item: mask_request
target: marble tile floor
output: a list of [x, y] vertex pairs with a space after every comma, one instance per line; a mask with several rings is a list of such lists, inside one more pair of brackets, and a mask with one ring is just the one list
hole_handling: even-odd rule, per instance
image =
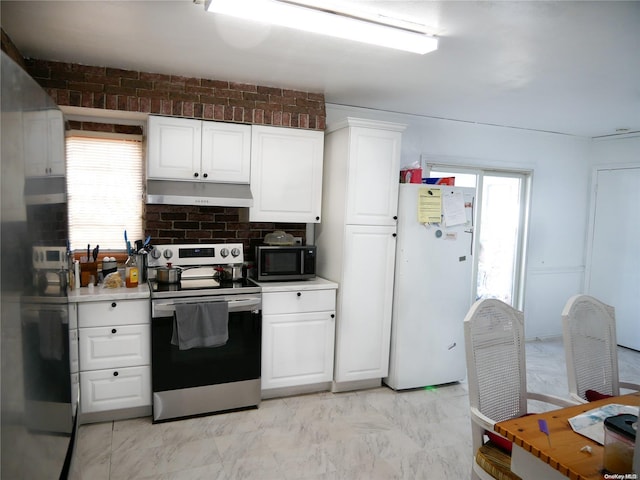
[[[80, 426], [72, 480], [239, 480], [249, 479], [270, 480], [321, 480], [456, 479], [469, 478], [472, 459], [466, 382], [434, 388], [397, 392], [385, 387], [364, 391], [335, 394], [328, 392], [262, 401], [260, 408], [152, 425], [150, 417]], [[528, 342], [526, 346], [529, 389], [567, 397], [567, 385], [562, 342], [560, 338]], [[640, 383], [640, 352], [621, 348], [619, 352], [620, 378]]]

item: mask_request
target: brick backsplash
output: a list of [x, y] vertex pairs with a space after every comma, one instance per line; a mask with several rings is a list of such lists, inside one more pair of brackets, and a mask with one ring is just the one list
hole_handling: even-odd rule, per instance
[[151, 244], [219, 243], [224, 242], [243, 243], [246, 257], [251, 260], [250, 246], [249, 242], [253, 239], [262, 239], [266, 234], [276, 230], [284, 230], [294, 236], [299, 236], [305, 239], [306, 233], [306, 224], [294, 223], [244, 222], [240, 220], [240, 207], [218, 207], [163, 205], [148, 204], [146, 208], [145, 235], [151, 235]]
[[210, 120], [291, 127], [324, 131], [326, 119], [324, 94], [226, 81], [143, 72], [105, 67], [92, 66], [34, 59], [25, 59], [27, 71], [50, 95], [60, 105], [138, 112]]

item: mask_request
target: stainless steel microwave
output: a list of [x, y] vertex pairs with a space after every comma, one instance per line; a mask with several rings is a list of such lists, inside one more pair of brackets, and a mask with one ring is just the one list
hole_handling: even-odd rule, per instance
[[315, 278], [316, 274], [316, 246], [310, 245], [275, 246], [263, 245], [256, 246], [255, 257], [255, 278], [259, 281], [284, 281], [301, 280]]

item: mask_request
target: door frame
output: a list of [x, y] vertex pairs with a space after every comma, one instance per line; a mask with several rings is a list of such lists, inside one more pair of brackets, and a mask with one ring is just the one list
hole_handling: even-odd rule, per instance
[[593, 247], [597, 198], [597, 181], [599, 172], [609, 170], [616, 170], [639, 169], [640, 164], [636, 163], [615, 163], [596, 165], [592, 168], [590, 183], [589, 212], [587, 231], [585, 258], [585, 269], [583, 286], [583, 290], [588, 293], [590, 290], [592, 263]]

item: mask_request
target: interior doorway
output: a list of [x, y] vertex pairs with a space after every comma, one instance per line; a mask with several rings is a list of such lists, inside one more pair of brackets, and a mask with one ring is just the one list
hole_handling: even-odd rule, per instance
[[476, 188], [477, 225], [475, 230], [474, 247], [474, 277], [473, 296], [474, 300], [485, 298], [497, 298], [519, 309], [523, 309], [524, 271], [524, 256], [529, 199], [530, 173], [505, 170], [465, 168], [439, 164], [428, 164], [424, 176], [435, 177], [455, 177], [455, 186], [470, 187]]
[[640, 168], [635, 166], [614, 168], [599, 167], [594, 173], [593, 189], [592, 194], [593, 199], [586, 275], [587, 293], [610, 305], [615, 306], [617, 344], [640, 351], [640, 330], [637, 325], [640, 315], [640, 259], [637, 239], [640, 233]]

